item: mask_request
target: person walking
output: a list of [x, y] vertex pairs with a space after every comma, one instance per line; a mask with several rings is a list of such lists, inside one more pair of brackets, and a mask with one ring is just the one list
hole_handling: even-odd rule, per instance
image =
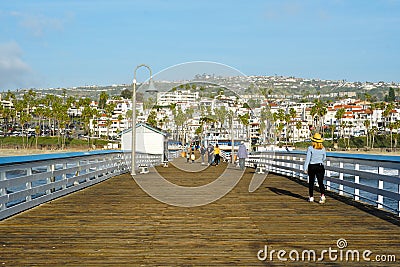
[[308, 147], [307, 152], [306, 158], [303, 169], [305, 173], [308, 173], [309, 179], [309, 202], [314, 202], [313, 192], [315, 177], [317, 178], [321, 196], [319, 203], [325, 203], [326, 199], [325, 194], [325, 187], [323, 181], [325, 172], [324, 163], [326, 159], [326, 151], [323, 145], [323, 139], [319, 133], [315, 133], [311, 139], [312, 145]]
[[201, 157], [202, 163], [200, 164], [204, 165], [205, 163], [205, 155], [207, 152], [207, 150], [204, 145], [201, 145], [200, 150]]
[[214, 148], [212, 144], [210, 143], [207, 148], [208, 166], [209, 165], [211, 165], [213, 163], [214, 159]]
[[194, 144], [192, 144], [191, 149], [191, 153], [190, 160], [191, 158], [191, 163], [194, 163], [195, 159], [195, 149], [196, 149]]
[[215, 166], [218, 166], [220, 162], [220, 149], [218, 145], [219, 144], [216, 144], [214, 150], [214, 160]]
[[238, 149], [238, 153], [237, 155], [239, 159], [239, 162], [240, 170], [244, 170], [245, 168], [245, 160], [248, 156], [248, 154], [246, 146], [245, 147], [244, 142], [241, 142]]
[[186, 159], [189, 164], [189, 162], [191, 154], [191, 149], [189, 144], [188, 144], [185, 150], [186, 154]]

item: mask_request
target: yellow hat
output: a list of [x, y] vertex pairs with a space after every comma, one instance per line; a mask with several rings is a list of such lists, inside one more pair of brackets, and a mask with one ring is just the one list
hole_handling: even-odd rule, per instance
[[318, 143], [322, 143], [324, 141], [320, 134], [319, 133], [315, 133], [313, 137], [312, 136], [311, 141]]

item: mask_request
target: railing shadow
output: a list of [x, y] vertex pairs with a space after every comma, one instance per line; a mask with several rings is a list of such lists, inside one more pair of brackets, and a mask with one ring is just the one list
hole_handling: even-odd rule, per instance
[[[332, 191], [326, 191], [325, 194], [330, 197], [341, 202], [354, 207], [369, 214], [373, 215], [381, 219], [391, 223], [395, 225], [400, 226], [400, 221], [398, 217], [394, 214], [388, 211], [378, 209], [372, 205], [358, 201], [356, 201], [350, 197], [344, 196]], [[308, 182], [301, 180], [297, 178], [283, 175], [287, 178], [303, 186], [308, 187]], [[314, 188], [315, 191], [319, 192], [319, 188]]]

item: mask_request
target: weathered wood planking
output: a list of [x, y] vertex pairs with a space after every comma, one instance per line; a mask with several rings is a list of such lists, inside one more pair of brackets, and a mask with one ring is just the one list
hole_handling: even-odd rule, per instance
[[[270, 174], [260, 188], [252, 193], [247, 192], [253, 170], [247, 169], [241, 181], [230, 193], [221, 199], [208, 205], [192, 208], [184, 208], [171, 206], [158, 202], [142, 191], [128, 174], [119, 176], [92, 187], [40, 206], [8, 219], [0, 222], [0, 266], [7, 266], [168, 266], [282, 266], [286, 265], [315, 266], [316, 262], [280, 262], [275, 255], [273, 263], [268, 260], [262, 262], [257, 259], [257, 252], [267, 245], [270, 249], [283, 250], [321, 250], [330, 248], [337, 249], [336, 242], [339, 238], [346, 238], [349, 249], [370, 250], [375, 253], [395, 254], [400, 261], [400, 227], [347, 204], [328, 197], [326, 204], [308, 203], [306, 197], [308, 192], [306, 187], [284, 177]], [[227, 165], [223, 164], [217, 167], [210, 167], [200, 173], [188, 173], [172, 167], [156, 169], [174, 183], [187, 186], [197, 186], [210, 182], [220, 174]], [[369, 265], [378, 266], [377, 262], [333, 262], [325, 260], [322, 264], [329, 266]], [[142, 177], [151, 179], [151, 173]]]

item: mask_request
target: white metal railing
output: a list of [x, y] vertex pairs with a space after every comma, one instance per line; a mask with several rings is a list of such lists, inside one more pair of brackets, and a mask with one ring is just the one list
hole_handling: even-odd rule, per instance
[[127, 172], [126, 166], [123, 161], [123, 154], [119, 151], [95, 151], [91, 152], [82, 152], [51, 154], [28, 156], [6, 157], [0, 158], [0, 220], [40, 204], [100, 182], [117, 175]]
[[[325, 178], [325, 185], [327, 190], [336, 192], [340, 195], [349, 196], [353, 197], [357, 201], [363, 201], [373, 205], [380, 209], [385, 209], [395, 213], [400, 217], [400, 156], [389, 156], [360, 154], [330, 153], [328, 151], [327, 156]], [[270, 152], [252, 153], [246, 161], [246, 166], [251, 167], [260, 167], [268, 171], [279, 174], [297, 178], [308, 181], [308, 176], [303, 171], [303, 166], [305, 159], [306, 153], [302, 151], [280, 152]]]
[[[143, 166], [152, 167], [157, 166], [162, 164], [164, 160], [164, 155], [160, 154], [152, 154], [136, 152], [135, 154], [136, 158], [136, 162], [135, 166], [137, 171], [139, 167], [139, 166]], [[127, 170], [131, 171], [131, 152], [129, 151], [125, 151], [124, 150], [123, 155]]]
[[179, 158], [181, 156], [182, 150], [178, 150], [174, 151], [168, 151], [168, 157], [167, 157], [169, 161], [171, 161], [176, 158]]
[[228, 154], [226, 151], [222, 150], [220, 150], [220, 155], [223, 161], [228, 162], [230, 161], [230, 151]]

